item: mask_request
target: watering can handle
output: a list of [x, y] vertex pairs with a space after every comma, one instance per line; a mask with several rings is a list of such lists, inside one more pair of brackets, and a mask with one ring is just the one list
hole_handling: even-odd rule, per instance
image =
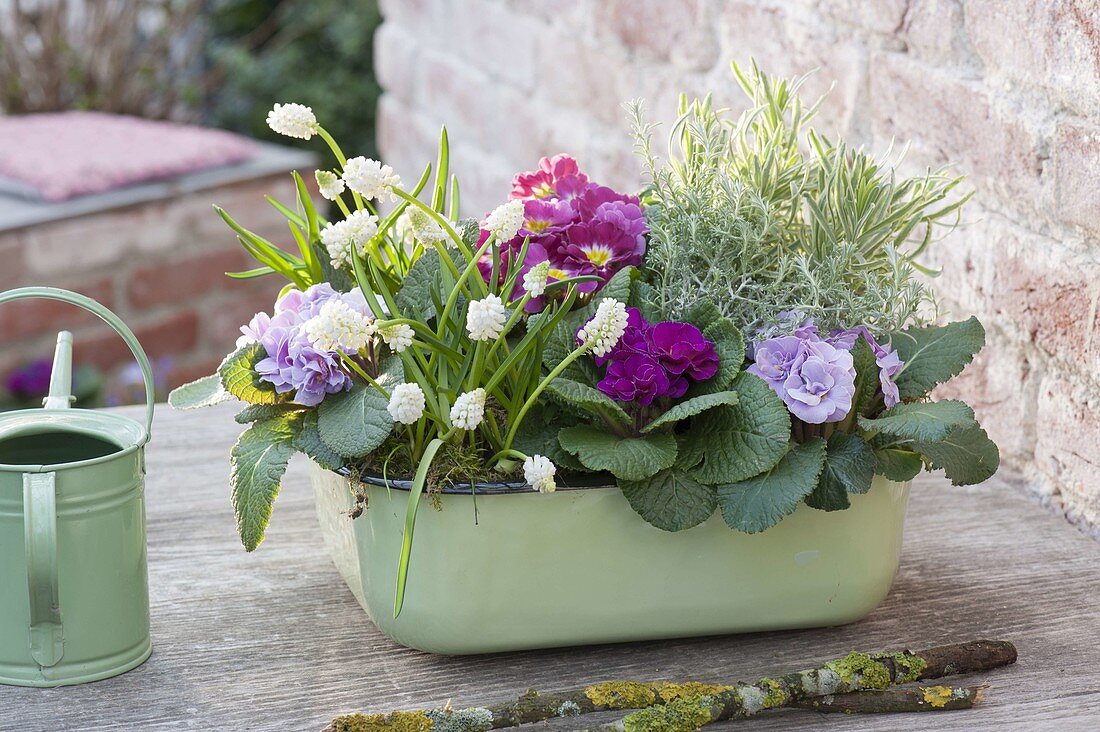
[[155, 391], [152, 368], [148, 358], [135, 335], [113, 312], [94, 300], [83, 295], [63, 289], [48, 287], [35, 286], [15, 289], [0, 293], [0, 304], [22, 299], [47, 299], [60, 301], [77, 306], [97, 316], [118, 333], [134, 355], [143, 375], [146, 395], [146, 438], [150, 437], [154, 410]]

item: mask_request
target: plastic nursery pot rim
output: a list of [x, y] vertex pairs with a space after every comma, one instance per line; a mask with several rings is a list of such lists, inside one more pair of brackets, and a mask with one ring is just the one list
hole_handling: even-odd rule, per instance
[[[460, 484], [451, 483], [439, 489], [439, 493], [450, 495], [501, 495], [538, 493], [535, 489], [524, 481], [511, 481], [495, 482], [489, 481]], [[602, 473], [587, 475], [559, 478], [556, 491], [567, 491], [614, 487], [614, 480], [612, 476]], [[410, 491], [414, 480], [405, 478], [386, 478], [373, 474], [363, 474], [353, 478], [363, 484], [395, 490]], [[332, 472], [349, 479], [353, 479], [352, 471], [347, 467], [342, 467]]]

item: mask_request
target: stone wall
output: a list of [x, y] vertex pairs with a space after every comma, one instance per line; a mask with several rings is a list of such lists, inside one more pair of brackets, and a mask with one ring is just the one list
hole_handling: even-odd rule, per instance
[[972, 402], [1020, 482], [1084, 528], [1100, 528], [1100, 452], [1100, 341], [1096, 310], [1100, 293], [1100, 4], [1094, 0], [726, 0], [572, 0], [561, 3], [533, 3], [520, 0], [392, 0], [383, 4], [386, 21], [376, 36], [376, 67], [386, 92], [379, 106], [380, 149], [408, 179], [433, 157], [440, 124], [447, 123], [468, 213], [481, 214], [505, 198], [512, 172], [532, 168], [540, 155], [570, 151], [598, 181], [636, 188], [639, 182], [621, 102], [645, 96], [656, 119], [670, 119], [678, 92], [713, 93], [721, 103], [739, 103], [727, 62], [754, 57], [772, 73], [798, 74], [819, 68], [807, 88], [813, 94], [836, 84], [818, 119], [818, 128], [883, 153], [893, 140], [912, 141], [908, 167], [951, 163], [976, 191], [963, 226], [939, 244], [933, 259], [947, 267], [937, 287], [952, 318], [978, 313], [989, 330], [989, 347], [952, 389]]

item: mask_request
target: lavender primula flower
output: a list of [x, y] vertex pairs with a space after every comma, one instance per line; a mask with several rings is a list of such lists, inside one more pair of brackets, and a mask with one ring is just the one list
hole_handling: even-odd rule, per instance
[[803, 343], [802, 339], [792, 335], [773, 338], [756, 343], [753, 352], [754, 363], [748, 367], [747, 371], [763, 379], [773, 391], [782, 396], [783, 392], [783, 384], [789, 375]]
[[352, 384], [350, 377], [340, 367], [340, 363], [333, 353], [316, 350], [301, 333], [290, 342], [288, 350], [289, 359], [288, 376], [291, 385], [296, 391], [294, 398], [296, 403], [311, 407], [320, 404], [326, 395], [350, 389]]
[[904, 365], [897, 353], [893, 350], [880, 345], [865, 326], [862, 330], [863, 336], [870, 346], [875, 357], [879, 372], [880, 385], [884, 398], [884, 403], [887, 408], [893, 407], [900, 402], [900, 394], [897, 386], [893, 379], [900, 372]]
[[851, 409], [855, 390], [855, 370], [851, 352], [836, 348], [824, 341], [806, 340], [801, 345], [780, 393], [781, 397], [795, 416], [807, 423], [817, 424], [842, 421]]

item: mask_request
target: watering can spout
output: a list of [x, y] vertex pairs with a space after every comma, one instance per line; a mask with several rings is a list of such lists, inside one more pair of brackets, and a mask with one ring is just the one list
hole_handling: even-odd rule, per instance
[[58, 335], [52, 367], [49, 394], [43, 401], [43, 406], [47, 409], [68, 409], [75, 400], [71, 393], [72, 389], [72, 334], [67, 331], [61, 331]]

